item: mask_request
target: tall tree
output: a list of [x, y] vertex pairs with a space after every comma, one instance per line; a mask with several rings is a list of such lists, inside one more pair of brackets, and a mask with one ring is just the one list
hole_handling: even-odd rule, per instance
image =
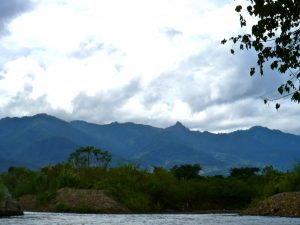
[[179, 166], [177, 165], [176, 165], [171, 168], [171, 172], [179, 179], [183, 179], [185, 180], [198, 178], [199, 176], [199, 172], [201, 171], [202, 167], [198, 164], [184, 164]]
[[230, 171], [230, 177], [233, 177], [241, 179], [246, 179], [250, 177], [255, 175], [256, 174], [260, 171], [260, 169], [256, 167], [244, 167], [242, 168], [231, 168]]
[[106, 168], [110, 162], [112, 158], [111, 154], [107, 151], [102, 150], [98, 149], [94, 149], [93, 153], [96, 160], [98, 166], [101, 167]]
[[68, 162], [75, 168], [83, 168], [94, 167], [96, 166], [106, 168], [110, 162], [112, 157], [111, 158], [111, 154], [107, 151], [98, 149], [95, 147], [91, 146], [87, 146], [85, 147], [81, 147], [74, 152], [69, 155]]
[[[235, 11], [239, 13], [240, 23], [241, 28], [249, 26], [246, 20], [245, 14], [247, 14], [254, 18], [255, 22], [251, 28], [251, 33], [244, 33], [230, 38], [229, 40], [238, 46], [240, 50], [245, 50], [254, 49], [257, 53], [257, 67], [250, 67], [250, 74], [251, 76], [258, 72], [260, 75], [264, 75], [264, 66], [267, 65], [273, 70], [286, 75], [286, 81], [278, 87], [279, 98], [271, 99], [265, 98], [264, 101], [266, 103], [271, 100], [277, 100], [284, 97], [290, 97], [292, 101], [300, 103], [300, 0], [245, 0], [248, 4], [247, 6], [237, 5]], [[228, 41], [225, 39], [220, 43], [224, 44]], [[276, 103], [276, 108], [280, 108], [280, 104]], [[231, 48], [231, 53], [234, 54], [235, 50]]]

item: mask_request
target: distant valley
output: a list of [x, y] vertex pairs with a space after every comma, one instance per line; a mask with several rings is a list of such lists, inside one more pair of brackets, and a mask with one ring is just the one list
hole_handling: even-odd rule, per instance
[[39, 114], [31, 117], [13, 118], [4, 118], [0, 120], [0, 170], [4, 171], [11, 166], [24, 166], [36, 169], [47, 165], [65, 161], [70, 153], [80, 146], [94, 146], [111, 152], [113, 156], [113, 165], [132, 162], [144, 167], [161, 166], [169, 168], [176, 164], [193, 163], [199, 163], [203, 168], [203, 172], [209, 174], [226, 174], [231, 167], [251, 166], [262, 167], [266, 165], [272, 165], [281, 170], [288, 170], [300, 160], [300, 136], [286, 133], [279, 131], [257, 126], [249, 129], [225, 134], [216, 134], [207, 132], [191, 131], [179, 122], [172, 126], [164, 129], [145, 125], [130, 123], [114, 123], [103, 125], [94, 124], [83, 121], [73, 121], [69, 122], [44, 114]]

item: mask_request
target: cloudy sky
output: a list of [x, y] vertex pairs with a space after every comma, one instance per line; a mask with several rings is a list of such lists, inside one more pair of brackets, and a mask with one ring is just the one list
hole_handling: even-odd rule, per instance
[[281, 100], [282, 106], [278, 112], [274, 108], [274, 104], [264, 105], [260, 97], [275, 97], [277, 87], [282, 81], [281, 75], [268, 73], [263, 77], [249, 77], [248, 72], [250, 66], [255, 65], [255, 56], [253, 52], [238, 52], [233, 56], [229, 53], [230, 45], [220, 45], [220, 40], [240, 32], [238, 15], [234, 11], [236, 1], [230, 0], [114, 0], [5, 0], [0, 2], [0, 117], [33, 115], [39, 113], [47, 113], [68, 120], [78, 119], [103, 124], [115, 121], [143, 123], [159, 127], [167, 127], [179, 121], [191, 129], [206, 130], [213, 132], [225, 132], [260, 125], [300, 134], [300, 106], [287, 100]]

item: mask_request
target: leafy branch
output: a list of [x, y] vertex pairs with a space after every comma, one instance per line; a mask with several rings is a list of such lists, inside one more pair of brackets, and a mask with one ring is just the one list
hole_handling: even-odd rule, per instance
[[[280, 85], [277, 89], [277, 91], [280, 95], [280, 97], [272, 99], [265, 98], [263, 102], [274, 101], [284, 98], [290, 97], [292, 101], [300, 103], [300, 71], [299, 73], [300, 64], [300, 1], [292, 0], [246, 0], [250, 3], [245, 9], [240, 5], [236, 6], [235, 11], [239, 13], [240, 25], [242, 28], [247, 26], [247, 22], [243, 13], [246, 13], [253, 17], [257, 18], [257, 22], [251, 27], [251, 33], [245, 33], [229, 38], [229, 41], [233, 43], [233, 45], [239, 44], [239, 50], [247, 50], [254, 49], [257, 54], [257, 65], [259, 69], [251, 67], [249, 72], [250, 76], [257, 74], [264, 75], [264, 67], [267, 63], [271, 70], [276, 71], [284, 75], [288, 75], [287, 72], [290, 72], [289, 76], [293, 79], [288, 79], [285, 84]], [[235, 51], [233, 48], [229, 51], [234, 55]], [[220, 44], [224, 44], [228, 41], [224, 39]], [[278, 102], [275, 107], [278, 109], [280, 105]]]

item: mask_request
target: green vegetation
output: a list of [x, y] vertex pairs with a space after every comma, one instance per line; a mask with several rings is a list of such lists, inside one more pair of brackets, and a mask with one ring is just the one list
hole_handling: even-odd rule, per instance
[[78, 149], [69, 156], [68, 162], [75, 168], [79, 169], [83, 168], [96, 167], [101, 167], [105, 168], [107, 167], [111, 160], [111, 156], [109, 152], [107, 151], [101, 150], [91, 146], [86, 146], [88, 147], [82, 147]]
[[0, 179], [0, 202], [4, 201], [10, 198], [10, 195], [7, 188]]
[[82, 213], [91, 213], [91, 211], [88, 207], [84, 205], [75, 207], [71, 207], [63, 203], [58, 203], [56, 206], [56, 211], [59, 212], [65, 212]]
[[231, 177], [235, 177], [241, 179], [247, 179], [253, 176], [259, 172], [261, 170], [258, 168], [254, 167], [250, 168], [252, 167], [247, 167], [245, 168], [232, 168], [230, 171], [230, 175]]
[[173, 167], [172, 167], [171, 171], [175, 176], [176, 178], [181, 179], [185, 179], [185, 180], [198, 178], [199, 177], [199, 173], [202, 168], [201, 167], [199, 164], [189, 165], [191, 164], [186, 164], [182, 165], [179, 165], [181, 166], [176, 165]]
[[5, 188], [3, 184], [1, 182], [0, 185], [0, 202], [4, 200], [5, 198]]
[[[260, 170], [259, 168], [232, 168], [229, 176], [200, 176], [199, 172], [201, 168], [200, 164], [188, 165], [189, 164], [175, 166], [169, 170], [159, 167], [155, 167], [152, 172], [130, 164], [111, 168], [108, 167], [108, 163], [95, 164], [87, 163], [89, 160], [85, 161], [85, 164], [81, 164], [82, 160], [80, 157], [91, 159], [93, 153], [88, 156], [84, 154], [77, 157], [76, 162], [80, 162], [80, 166], [70, 160], [66, 163], [45, 167], [39, 171], [31, 171], [25, 168], [19, 168], [13, 167], [1, 175], [2, 182], [10, 191], [15, 199], [26, 194], [36, 194], [38, 200], [41, 205], [45, 204], [55, 197], [58, 189], [66, 187], [85, 189], [93, 189], [104, 190], [106, 194], [112, 197], [130, 210], [137, 212], [159, 212], [169, 210], [181, 211], [228, 210], [241, 209], [256, 201], [280, 192], [293, 191], [300, 191], [300, 165], [296, 166], [293, 171], [284, 173], [278, 171], [271, 166], [268, 166]], [[57, 203], [57, 211], [75, 211], [63, 204]], [[83, 206], [76, 209], [79, 212], [87, 212], [90, 210]], [[72, 159], [74, 153], [69, 157]]]

